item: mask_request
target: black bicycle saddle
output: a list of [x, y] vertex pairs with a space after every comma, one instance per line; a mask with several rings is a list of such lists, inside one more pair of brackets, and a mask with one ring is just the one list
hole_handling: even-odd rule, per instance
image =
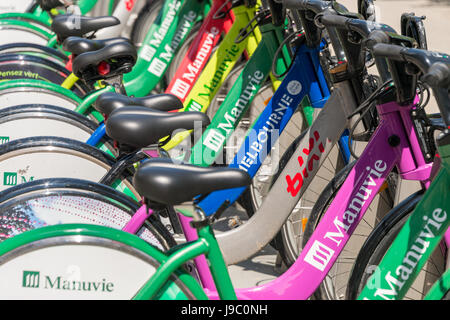
[[100, 95], [97, 99], [94, 106], [96, 110], [106, 116], [108, 116], [114, 111], [125, 106], [141, 106], [148, 107], [153, 109], [167, 112], [177, 110], [183, 108], [183, 104], [179, 98], [171, 94], [159, 94], [143, 97], [136, 98], [113, 92], [108, 92]]
[[176, 205], [191, 201], [197, 196], [220, 190], [247, 186], [251, 183], [251, 179], [248, 173], [243, 170], [223, 167], [201, 167], [189, 164], [184, 164], [174, 163], [173, 160], [165, 158], [154, 158], [146, 161], [140, 165], [133, 178], [133, 184], [139, 194], [149, 201], [154, 203], [166, 205]]
[[71, 54], [78, 55], [87, 52], [95, 51], [103, 48], [106, 46], [122, 42], [129, 42], [128, 38], [119, 37], [101, 40], [95, 40], [79, 37], [72, 36], [68, 38], [63, 42], [63, 49], [68, 52], [73, 53]]
[[75, 75], [85, 81], [94, 81], [102, 79], [107, 79], [119, 75], [130, 72], [132, 68], [135, 64], [137, 59], [137, 52], [134, 46], [128, 42], [120, 42], [108, 45], [96, 51], [86, 52], [79, 55], [73, 60], [72, 70]]
[[201, 112], [181, 112], [169, 113], [141, 106], [125, 106], [122, 108], [114, 111], [110, 114], [106, 123], [106, 132], [108, 136], [119, 143], [119, 145], [124, 145], [135, 150], [151, 145], [157, 144], [162, 138], [169, 136], [177, 130], [181, 131], [194, 129], [196, 122], [200, 123], [201, 127], [205, 127], [209, 125], [210, 121], [207, 115]]
[[52, 31], [58, 36], [58, 41], [61, 43], [66, 39], [71, 36], [83, 37], [92, 32], [95, 32], [99, 30], [104, 28], [109, 27], [120, 24], [120, 20], [118, 18], [111, 16], [94, 17], [90, 17], [75, 15], [71, 15], [65, 14], [54, 17], [51, 27]]

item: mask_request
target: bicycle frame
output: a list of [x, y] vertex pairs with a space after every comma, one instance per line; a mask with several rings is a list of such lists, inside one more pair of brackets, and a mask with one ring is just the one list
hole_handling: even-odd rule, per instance
[[[148, 299], [154, 297], [169, 278], [171, 274], [181, 267], [185, 262], [201, 255], [205, 255], [211, 263], [209, 268], [213, 279], [219, 289], [219, 294], [221, 299], [232, 300], [236, 300], [236, 295], [227, 269], [222, 256], [217, 242], [215, 239], [214, 234], [210, 226], [207, 225], [198, 229], [199, 239], [192, 242], [175, 247], [167, 253], [168, 257], [155, 272], [149, 280], [139, 291], [133, 299]], [[191, 210], [185, 209], [179, 209], [184, 215], [191, 216]], [[205, 298], [200, 296], [198, 298]]]
[[[213, 2], [213, 5], [202, 25], [198, 34], [189, 48], [187, 53], [179, 67], [175, 76], [171, 83], [165, 91], [167, 93], [173, 94], [184, 101], [186, 95], [191, 91], [192, 87], [199, 77], [202, 70], [212, 52], [214, 46], [219, 40], [222, 32], [228, 33], [234, 22], [234, 9], [224, 16], [220, 18], [213, 18], [217, 11], [227, 0], [218, 0]], [[81, 113], [87, 113], [92, 103], [104, 92], [112, 92], [116, 90], [112, 87], [106, 87], [103, 92], [97, 93], [90, 99], [78, 107], [75, 111]], [[95, 145], [105, 136], [105, 124], [101, 123], [99, 127], [87, 142], [89, 145]], [[126, 89], [129, 94], [135, 95], [136, 86], [132, 86]], [[139, 84], [142, 88], [142, 83], [147, 83], [143, 75]], [[228, 12], [229, 5], [224, 7]], [[202, 78], [207, 77], [206, 73]], [[190, 80], [191, 86], [188, 85]]]
[[[201, 166], [210, 166], [217, 158], [229, 137], [246, 112], [257, 93], [265, 82], [269, 75], [271, 64], [264, 63], [265, 60], [272, 61], [275, 57], [275, 53], [283, 39], [282, 28], [269, 24], [260, 26], [261, 36], [261, 40], [247, 62], [244, 68], [237, 78], [208, 127], [203, 134], [199, 141], [192, 147], [191, 152], [190, 163]], [[286, 61], [281, 58], [278, 64], [285, 68], [289, 61]]]
[[[218, 44], [222, 32], [228, 33], [235, 19], [230, 3], [226, 0], [214, 0], [212, 6], [201, 27], [198, 32], [199, 34], [194, 40], [185, 57], [181, 63], [173, 79], [172, 79], [165, 92], [176, 95], [183, 103], [196, 82], [201, 72], [205, 67], [214, 47]], [[217, 11], [221, 9], [228, 13], [221, 17], [216, 17]]]
[[[250, 57], [253, 54], [261, 40], [261, 33], [257, 27], [244, 41], [236, 44], [235, 41], [242, 29], [246, 27], [255, 15], [256, 9], [240, 6], [232, 9], [235, 17], [234, 23], [206, 65], [201, 74], [184, 101], [184, 108], [178, 111], [199, 111], [206, 112], [206, 111], [220, 87], [245, 49]], [[181, 142], [190, 135], [190, 131], [183, 131], [171, 137], [171, 140], [164, 145], [164, 150], [170, 150]]]
[[[441, 242], [442, 238], [446, 237], [447, 249], [448, 243], [450, 219], [447, 213], [450, 206], [448, 195], [450, 182], [450, 152], [449, 133], [447, 132], [438, 143], [438, 150], [441, 161], [441, 167], [438, 174], [431, 184], [429, 188], [404, 225], [368, 282], [373, 285], [366, 285], [357, 299], [369, 300], [376, 299], [382, 300], [402, 299], [433, 251]], [[429, 292], [425, 299], [440, 299], [449, 289], [447, 276], [439, 280]]]
[[[266, 107], [251, 128], [249, 134], [229, 166], [235, 168], [239, 168], [246, 171], [253, 177], [261, 166], [265, 157], [275, 145], [277, 136], [272, 137], [272, 133], [277, 131], [281, 134], [296, 109], [304, 98], [308, 96], [311, 106], [316, 109], [321, 109], [330, 95], [320, 63], [318, 54], [322, 47], [312, 48], [302, 45], [297, 50], [292, 66]], [[232, 204], [246, 188], [237, 189], [214, 192], [205, 197], [198, 205], [209, 215], [214, 214], [226, 199]], [[347, 144], [341, 145], [348, 154]], [[209, 142], [205, 133], [204, 145]], [[191, 160], [195, 165], [200, 163]], [[197, 153], [193, 153], [193, 157], [197, 157]]]
[[[201, 97], [204, 91], [204, 87], [215, 81], [223, 82], [242, 52], [246, 49], [250, 52], [254, 51], [257, 45], [257, 34], [260, 37], [259, 31], [249, 37], [248, 43], [244, 42], [238, 45], [234, 45], [234, 40], [242, 28], [246, 26], [255, 12], [255, 8], [247, 8], [243, 5], [232, 9], [232, 16], [227, 16], [223, 18], [221, 23], [212, 18], [206, 20], [205, 30], [222, 27], [227, 33], [201, 73], [199, 68], [192, 79], [196, 83], [189, 89], [183, 91], [183, 94], [188, 96], [184, 99], [184, 109], [179, 111], [187, 111], [191, 110], [189, 106], [194, 104], [197, 105], [195, 101], [191, 103], [191, 97], [197, 95]], [[196, 39], [192, 44], [189, 50], [191, 54], [185, 56], [182, 65], [184, 69], [179, 69], [177, 73], [180, 77], [173, 80], [172, 84], [180, 83], [179, 80], [183, 81], [186, 74], [191, 78], [192, 67], [190, 58], [193, 52], [197, 55], [196, 48], [197, 41], [201, 37], [205, 39], [203, 44], [208, 41], [208, 34], [199, 34]], [[100, 94], [94, 93], [93, 97], [81, 105], [74, 111], [82, 113], [86, 113], [99, 95]], [[169, 149], [175, 146], [190, 134], [183, 132], [177, 135], [165, 145], [165, 149]], [[220, 86], [218, 82], [213, 92], [210, 92], [208, 98], [203, 98], [200, 109], [205, 112]], [[88, 143], [93, 145], [102, 138], [105, 133], [105, 125], [103, 122]], [[182, 92], [176, 87], [172, 86], [166, 90], [167, 94], [177, 90], [178, 97]], [[103, 92], [114, 91], [114, 87], [106, 87]], [[134, 94], [127, 89], [128, 94]], [[209, 13], [215, 15], [216, 11]], [[233, 55], [226, 53], [231, 51]], [[216, 6], [220, 3], [216, 1]], [[233, 20], [233, 25], [229, 25]], [[220, 37], [219, 33], [216, 37]]]
[[149, 94], [161, 80], [164, 73], [174, 57], [177, 51], [188, 35], [196, 21], [203, 19], [205, 11], [209, 11], [209, 5], [207, 1], [196, 1], [172, 0], [165, 2], [163, 7], [160, 12], [156, 22], [152, 25], [143, 42], [143, 44], [139, 50], [139, 58], [131, 72], [124, 75], [124, 85], [127, 92], [139, 97]]
[[[287, 187], [283, 178], [277, 180], [258, 211], [243, 225], [236, 229], [216, 235], [218, 241], [225, 260], [227, 264], [233, 264], [244, 260], [258, 251], [274, 237], [298, 201], [300, 191], [295, 199], [285, 191]], [[326, 143], [320, 160], [324, 159], [334, 143], [338, 140], [340, 135], [344, 130], [348, 122], [347, 117], [357, 108], [351, 90], [351, 86], [347, 80], [340, 83], [336, 83], [336, 87], [327, 102], [310, 128], [306, 137], [313, 136], [313, 132], [320, 132], [320, 137], [330, 137], [326, 140], [333, 139], [333, 143]], [[272, 102], [286, 98], [282, 88], [295, 79], [306, 82], [304, 88], [317, 91], [319, 81], [311, 74], [307, 74], [312, 78], [299, 79], [298, 69], [308, 62], [302, 59], [301, 55], [297, 55], [294, 64], [272, 99]], [[153, 212], [142, 206], [123, 230], [133, 233], [137, 231], [145, 220]], [[208, 275], [208, 266], [204, 257], [196, 257], [195, 260], [203, 286], [209, 289], [214, 289], [214, 283]], [[213, 211], [213, 207], [219, 208], [224, 201], [231, 199], [224, 196], [229, 191], [211, 193], [206, 199], [213, 195], [216, 202], [208, 201], [213, 205], [204, 212], [209, 216]], [[180, 214], [180, 221], [187, 240], [193, 242], [196, 238], [196, 232], [189, 225], [190, 219]], [[284, 170], [282, 176], [291, 170], [301, 172], [298, 168], [298, 155], [294, 154]], [[302, 156], [304, 149], [311, 151], [310, 158], [316, 160], [307, 137], [295, 152]], [[305, 179], [302, 189], [303, 191], [319, 168], [314, 168]], [[289, 208], [282, 210], [277, 204], [280, 199]], [[300, 92], [297, 96], [292, 96], [298, 104], [302, 98]], [[305, 49], [304, 54], [309, 55], [319, 49], [309, 50]], [[315, 101], [318, 106], [323, 102], [323, 97]], [[319, 89], [312, 97], [321, 97]], [[198, 204], [205, 211], [204, 200]], [[274, 217], [273, 212], [280, 212], [279, 217]], [[254, 237], [258, 237], [259, 241], [255, 244]], [[268, 105], [266, 110], [272, 110], [272, 106]], [[323, 122], [334, 125], [323, 126]], [[298, 105], [292, 103], [293, 109]], [[266, 118], [270, 118], [270, 114], [266, 114]], [[314, 147], [318, 150], [318, 142]], [[292, 114], [292, 110], [285, 112]], [[243, 190], [238, 190], [237, 195]], [[279, 123], [288, 122], [283, 120]]]
[[[238, 299], [307, 299], [316, 289], [330, 269], [380, 188], [390, 171], [397, 165], [401, 176], [405, 179], [418, 179], [427, 185], [432, 164], [425, 164], [423, 156], [418, 144], [409, 114], [415, 105], [407, 107], [392, 102], [377, 106], [380, 117], [380, 124], [361, 156], [353, 168], [310, 239], [297, 260], [282, 276], [262, 286], [236, 290]], [[195, 240], [194, 232], [185, 230], [187, 241]], [[210, 298], [218, 298], [217, 293], [208, 288], [207, 293]], [[188, 219], [181, 219], [183, 228], [189, 229]], [[199, 272], [204, 279], [205, 266], [199, 266]], [[326, 141], [321, 141], [321, 150], [326, 149]], [[239, 246], [244, 246], [244, 242], [239, 241]], [[219, 240], [219, 245], [224, 253], [222, 245]], [[286, 190], [294, 191], [292, 186]], [[196, 263], [203, 258], [197, 257]], [[392, 150], [389, 154], [386, 150]]]

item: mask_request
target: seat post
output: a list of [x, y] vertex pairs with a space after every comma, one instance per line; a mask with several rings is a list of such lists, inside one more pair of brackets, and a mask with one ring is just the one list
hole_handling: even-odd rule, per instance
[[124, 95], [128, 95], [127, 94], [123, 81], [123, 74], [119, 74], [119, 75], [109, 78], [103, 80], [104, 83], [114, 88], [116, 93]]

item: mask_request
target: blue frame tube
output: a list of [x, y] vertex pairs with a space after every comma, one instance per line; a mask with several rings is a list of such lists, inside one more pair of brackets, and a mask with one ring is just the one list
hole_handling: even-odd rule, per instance
[[[329, 89], [319, 61], [319, 52], [324, 46], [323, 42], [320, 47], [310, 48], [303, 44], [299, 47], [291, 68], [267, 105], [253, 126], [235, 157], [229, 167], [244, 169], [253, 178], [277, 140], [279, 134], [273, 139], [273, 132], [281, 133], [304, 97], [308, 94], [312, 107], [317, 108], [322, 108], [330, 95]], [[212, 192], [198, 203], [207, 216], [214, 214], [227, 199], [232, 205], [247, 188], [243, 187]], [[343, 142], [339, 145], [344, 149], [344, 159], [349, 159], [345, 155], [349, 154], [346, 138], [342, 137]], [[258, 133], [256, 139], [254, 133]]]
[[106, 134], [106, 127], [104, 122], [101, 122], [98, 127], [93, 133], [90, 137], [86, 142], [88, 144], [92, 146], [96, 146]]

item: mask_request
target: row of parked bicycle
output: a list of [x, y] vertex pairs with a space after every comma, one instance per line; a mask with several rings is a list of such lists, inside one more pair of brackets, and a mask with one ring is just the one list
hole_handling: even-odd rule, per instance
[[[308, 0], [185, 0], [109, 1], [102, 16], [92, 17], [95, 0], [35, 0], [24, 13], [0, 13], [0, 239], [0, 298], [5, 299], [310, 299], [447, 299], [450, 286], [449, 258], [450, 124], [450, 56], [428, 49], [423, 19], [411, 13], [401, 14], [401, 33], [376, 20], [373, 0], [358, 0], [358, 13], [350, 12], [336, 1]], [[271, 282], [251, 288], [235, 289], [226, 267], [250, 258], [269, 243], [277, 250], [288, 270]], [[249, 219], [243, 223], [231, 218], [225, 231], [219, 224], [229, 218], [229, 208], [243, 211]], [[417, 181], [421, 189], [405, 197], [400, 181]], [[440, 113], [429, 113], [425, 109], [431, 99], [436, 102]]]

